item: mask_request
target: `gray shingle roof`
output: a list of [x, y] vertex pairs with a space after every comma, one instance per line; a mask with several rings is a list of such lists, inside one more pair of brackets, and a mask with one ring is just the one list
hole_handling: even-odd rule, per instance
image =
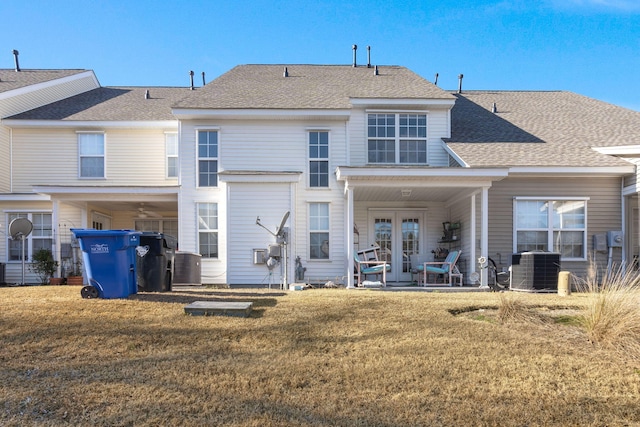
[[[596, 153], [591, 147], [598, 147], [640, 144], [640, 113], [569, 92], [561, 91], [533, 92], [523, 91], [468, 91], [462, 94], [455, 94], [457, 100], [452, 112], [452, 136], [445, 141], [462, 159], [472, 166], [613, 166], [627, 163], [617, 158]], [[492, 113], [492, 106], [495, 101], [498, 113]]]
[[88, 71], [88, 70], [77, 69], [71, 70], [48, 70], [28, 69], [17, 72], [13, 69], [0, 69], [0, 93], [6, 92], [28, 86], [62, 78]]
[[[41, 120], [85, 121], [140, 121], [177, 120], [172, 113], [170, 106], [179, 99], [191, 93], [190, 88], [160, 87], [101, 87], [51, 104], [10, 117], [8, 119]], [[146, 89], [150, 94], [150, 99], [145, 99]]]
[[[344, 109], [351, 108], [350, 98], [435, 99], [453, 100], [454, 97], [406, 68], [397, 66], [379, 66], [379, 75], [375, 76], [373, 68], [337, 65], [240, 65], [227, 72], [174, 105], [177, 108], [204, 109]], [[289, 77], [283, 77], [284, 66], [287, 67]]]

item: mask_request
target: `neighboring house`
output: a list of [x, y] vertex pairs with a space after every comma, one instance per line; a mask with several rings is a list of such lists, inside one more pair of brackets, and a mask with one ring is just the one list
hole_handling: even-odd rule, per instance
[[[94, 87], [57, 101], [2, 116], [2, 148], [11, 160], [0, 200], [6, 222], [14, 213], [51, 214], [51, 246], [62, 256], [72, 227], [131, 228], [177, 234], [180, 250], [202, 254], [202, 282], [236, 285], [282, 281], [282, 265], [271, 273], [255, 254], [277, 240], [256, 222], [275, 232], [286, 212], [288, 276], [293, 282], [295, 257], [300, 257], [308, 279], [320, 282], [336, 279], [353, 285], [353, 252], [378, 244], [393, 268], [387, 277], [389, 284], [411, 282], [409, 256], [430, 253], [440, 247], [463, 249], [460, 265], [468, 284], [471, 272], [478, 271], [477, 257], [491, 256], [502, 269], [509, 266], [511, 253], [528, 250], [559, 251], [563, 269], [584, 276], [592, 255], [599, 264], [627, 262], [639, 254], [638, 205], [634, 159], [640, 158], [640, 113], [566, 92], [523, 92], [513, 91], [448, 93], [405, 68], [396, 66], [246, 65], [236, 67], [202, 88], [147, 88], [122, 88]], [[594, 251], [592, 236], [621, 229], [627, 237], [621, 249]], [[18, 262], [6, 243], [0, 247], [0, 259], [8, 260], [8, 281], [15, 280]], [[440, 243], [445, 222], [460, 224], [452, 242]]]

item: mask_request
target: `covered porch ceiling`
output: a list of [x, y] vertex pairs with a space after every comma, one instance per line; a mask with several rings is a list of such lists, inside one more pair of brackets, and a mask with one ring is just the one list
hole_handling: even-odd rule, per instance
[[493, 182], [501, 180], [507, 177], [508, 169], [434, 168], [396, 167], [337, 167], [336, 174], [338, 181], [345, 182], [345, 189], [353, 190], [353, 198], [354, 202], [363, 201], [412, 202], [426, 201], [447, 203], [455, 201], [471, 195], [484, 187], [490, 187]]
[[124, 211], [135, 211], [142, 207], [149, 211], [177, 211], [178, 195], [179, 186], [67, 186], [66, 186], [37, 185], [32, 188], [37, 193], [49, 196], [51, 200], [66, 203], [80, 207], [85, 207], [89, 205], [100, 210], [113, 212]]

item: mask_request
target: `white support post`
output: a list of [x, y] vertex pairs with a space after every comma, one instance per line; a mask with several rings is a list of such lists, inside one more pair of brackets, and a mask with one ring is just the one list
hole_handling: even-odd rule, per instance
[[354, 225], [354, 212], [353, 191], [346, 183], [347, 187], [345, 189], [347, 197], [346, 216], [346, 231], [345, 231], [347, 238], [347, 275], [346, 273], [347, 281], [347, 289], [355, 289], [354, 278]]
[[470, 225], [469, 229], [470, 229], [469, 233], [470, 238], [467, 240], [471, 243], [469, 244], [470, 250], [471, 269], [468, 277], [472, 277], [470, 275], [476, 272], [477, 261], [476, 252], [477, 233], [476, 228], [477, 215], [476, 210], [476, 194], [474, 193], [471, 197], [471, 204], [470, 208], [471, 212], [470, 219], [471, 217]]
[[[482, 211], [481, 218], [481, 256], [488, 260], [488, 187], [482, 187], [482, 200], [481, 207]], [[483, 268], [481, 271], [481, 283], [480, 288], [488, 288], [488, 268]]]

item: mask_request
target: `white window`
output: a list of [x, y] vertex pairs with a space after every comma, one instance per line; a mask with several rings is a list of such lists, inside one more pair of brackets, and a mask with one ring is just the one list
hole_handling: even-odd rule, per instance
[[212, 130], [202, 130], [198, 132], [198, 186], [203, 187], [217, 187], [218, 169], [218, 131]]
[[178, 221], [173, 219], [169, 220], [169, 219], [138, 219], [134, 221], [134, 226], [135, 230], [145, 232], [157, 232], [165, 234], [174, 237], [178, 240]]
[[165, 133], [166, 159], [166, 174], [167, 178], [174, 178], [178, 177], [178, 133]]
[[534, 251], [544, 251], [560, 253], [563, 259], [586, 259], [586, 238], [587, 234], [586, 223], [586, 199], [549, 200], [526, 198], [517, 198], [514, 205], [515, 243], [514, 247], [515, 252]]
[[329, 187], [329, 132], [323, 131], [311, 131], [309, 134], [309, 183], [310, 187]]
[[218, 208], [217, 203], [200, 203], [197, 205], [198, 213], [198, 227], [199, 253], [205, 258], [218, 258], [219, 254], [218, 249]]
[[330, 239], [329, 230], [330, 226], [329, 209], [329, 203], [309, 203], [309, 243], [310, 241], [309, 251], [310, 259], [329, 259], [329, 245]]
[[79, 153], [79, 176], [83, 178], [105, 178], [105, 138], [103, 133], [78, 133]]
[[[34, 253], [41, 249], [46, 249], [53, 250], [53, 242], [52, 217], [51, 213], [32, 213], [23, 212], [19, 213], [9, 213], [7, 216], [7, 225], [16, 218], [27, 218], [33, 223], [33, 229], [30, 235], [24, 239], [24, 248], [26, 261], [32, 259]], [[8, 261], [22, 261], [22, 245], [21, 240], [14, 240], [8, 235]]]
[[373, 164], [427, 164], [427, 114], [400, 113], [390, 114], [369, 113], [368, 118], [368, 135], [367, 143], [368, 163]]

